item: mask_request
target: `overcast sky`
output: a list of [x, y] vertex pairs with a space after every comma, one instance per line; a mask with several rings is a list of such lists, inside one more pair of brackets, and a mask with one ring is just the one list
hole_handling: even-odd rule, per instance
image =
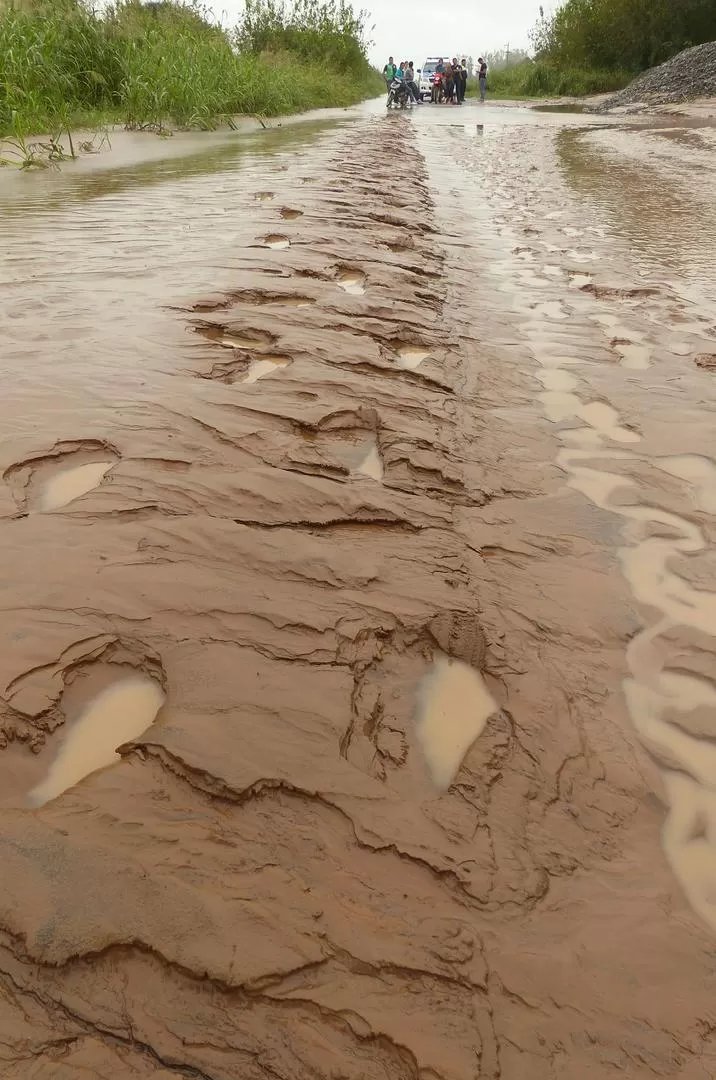
[[[540, 0], [355, 0], [354, 9], [364, 7], [372, 13], [368, 25], [376, 24], [372, 34], [375, 44], [370, 57], [381, 69], [391, 53], [398, 59], [412, 59], [419, 66], [428, 55], [472, 55], [475, 59], [480, 54], [504, 48], [508, 42], [513, 47], [528, 47], [528, 32], [538, 19]], [[209, 5], [224, 24], [235, 25], [243, 6], [242, 0], [209, 0]], [[554, 3], [545, 3], [546, 8], [554, 7]]]

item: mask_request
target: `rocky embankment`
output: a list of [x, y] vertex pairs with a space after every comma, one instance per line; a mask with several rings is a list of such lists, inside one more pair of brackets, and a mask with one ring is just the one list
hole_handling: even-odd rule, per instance
[[631, 111], [649, 106], [671, 104], [706, 97], [716, 96], [716, 42], [711, 42], [683, 51], [665, 63], [643, 73], [624, 89], [601, 103], [595, 111], [604, 112], [626, 107]]

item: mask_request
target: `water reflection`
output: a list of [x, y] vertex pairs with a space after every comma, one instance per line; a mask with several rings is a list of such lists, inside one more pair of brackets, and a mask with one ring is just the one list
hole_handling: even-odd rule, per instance
[[[291, 151], [350, 121], [324, 120], [308, 122], [254, 133], [198, 133], [194, 136], [183, 136], [175, 149], [169, 140], [163, 144], [167, 156], [121, 165], [123, 132], [118, 133], [112, 148], [104, 157], [105, 168], [85, 171], [81, 160], [75, 164], [67, 164], [58, 170], [16, 173], [3, 172], [0, 190], [0, 215], [15, 214], [30, 210], [37, 212], [56, 210], [69, 204], [120, 194], [130, 188], [156, 186], [170, 181], [235, 170], [245, 159]], [[192, 153], [188, 148], [194, 145], [197, 149]], [[146, 140], [159, 137], [147, 135]], [[148, 143], [147, 150], [155, 150]]]
[[[658, 133], [631, 129], [610, 129], [608, 133], [566, 128], [556, 136], [558, 158], [566, 178], [575, 192], [606, 212], [614, 232], [628, 241], [634, 261], [644, 269], [667, 268], [680, 278], [680, 291], [684, 294], [684, 285], [704, 297], [716, 298], [716, 204], [713, 198], [713, 176], [699, 168], [691, 169], [686, 144], [677, 144], [682, 161], [678, 172], [665, 167], [666, 161], [649, 155], [649, 139]], [[627, 156], [633, 140], [639, 140], [639, 158]]]

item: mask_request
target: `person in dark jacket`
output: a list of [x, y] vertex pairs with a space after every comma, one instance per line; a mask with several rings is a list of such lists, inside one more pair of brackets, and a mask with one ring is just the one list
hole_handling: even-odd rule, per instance
[[449, 104], [453, 104], [454, 90], [455, 85], [453, 65], [448, 61], [445, 65], [444, 82], [445, 102]]
[[484, 103], [486, 99], [487, 85], [487, 63], [482, 57], [478, 58], [479, 70], [480, 100]]
[[461, 63], [460, 80], [460, 90], [458, 100], [461, 105], [465, 100], [467, 88], [468, 76], [468, 72], [466, 59], [463, 58]]

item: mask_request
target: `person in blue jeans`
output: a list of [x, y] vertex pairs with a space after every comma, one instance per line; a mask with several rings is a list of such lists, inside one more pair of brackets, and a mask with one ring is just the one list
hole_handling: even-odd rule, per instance
[[487, 84], [487, 64], [481, 56], [479, 59], [478, 57], [479, 71], [480, 99], [483, 104], [486, 100]]
[[405, 79], [408, 89], [416, 104], [422, 105], [422, 100], [419, 89], [415, 80], [415, 70], [413, 60], [407, 62], [405, 70]]

